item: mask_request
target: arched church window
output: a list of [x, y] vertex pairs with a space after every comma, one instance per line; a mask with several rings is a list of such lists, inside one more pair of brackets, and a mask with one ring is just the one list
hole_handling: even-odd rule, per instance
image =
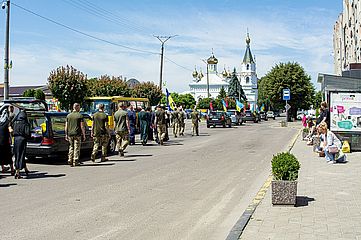
[[247, 64], [246, 69], [249, 70], [250, 66], [251, 65]]
[[249, 77], [246, 77], [246, 83], [248, 84], [250, 80]]

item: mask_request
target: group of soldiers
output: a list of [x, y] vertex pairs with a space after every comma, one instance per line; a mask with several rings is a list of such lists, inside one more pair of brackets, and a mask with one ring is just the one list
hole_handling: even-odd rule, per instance
[[[140, 108], [136, 114], [132, 107], [128, 109], [128, 106], [121, 102], [118, 105], [118, 109], [114, 115], [114, 132], [116, 136], [117, 145], [119, 156], [123, 157], [125, 150], [129, 144], [135, 143], [135, 118], [138, 122], [141, 142], [145, 146], [149, 138], [153, 141], [153, 130], [156, 134], [156, 141], [162, 146], [167, 139], [168, 135], [169, 114], [165, 111], [164, 106], [158, 105], [155, 113], [151, 111], [150, 106], [144, 109]], [[85, 130], [86, 126], [83, 116], [80, 112], [80, 104], [76, 102], [73, 106], [73, 111], [67, 115], [65, 126], [65, 137], [69, 144], [68, 164], [73, 167], [80, 165], [79, 159], [81, 142], [86, 140]], [[102, 151], [101, 162], [107, 161], [106, 157], [107, 155], [108, 143], [111, 136], [111, 132], [109, 128], [108, 117], [104, 110], [104, 104], [99, 104], [97, 112], [92, 116], [93, 120], [91, 131], [91, 136], [94, 142], [93, 149], [91, 159], [94, 163], [100, 146]], [[181, 107], [171, 113], [171, 117], [174, 137], [184, 136], [186, 114]], [[191, 114], [192, 122], [192, 136], [196, 135], [199, 136], [199, 129], [200, 116], [195, 108]]]

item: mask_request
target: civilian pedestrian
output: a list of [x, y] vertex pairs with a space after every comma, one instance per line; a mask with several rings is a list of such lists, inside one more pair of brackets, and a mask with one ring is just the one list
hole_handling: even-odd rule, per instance
[[142, 145], [145, 146], [147, 142], [148, 138], [148, 135], [150, 123], [150, 115], [149, 108], [146, 109], [149, 111], [144, 111], [146, 110], [142, 109], [141, 110], [138, 114], [139, 123], [140, 127], [140, 136]]
[[10, 168], [6, 168], [5, 165], [10, 165], [11, 173], [13, 177], [15, 173], [13, 165], [11, 147], [11, 140], [9, 128], [10, 128], [10, 122], [9, 113], [7, 109], [5, 109], [2, 113], [0, 117], [0, 163], [2, 168], [2, 172], [4, 173]]
[[135, 113], [133, 105], [130, 105], [128, 111], [129, 127], [130, 127], [129, 136], [129, 145], [135, 145], [135, 141], [136, 127], [136, 111]]

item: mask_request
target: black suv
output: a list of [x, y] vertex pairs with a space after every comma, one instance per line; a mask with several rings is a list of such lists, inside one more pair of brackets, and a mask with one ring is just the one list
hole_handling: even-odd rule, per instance
[[230, 127], [232, 126], [232, 122], [231, 117], [228, 113], [219, 111], [214, 111], [210, 112], [207, 118], [207, 128], [210, 128], [210, 126], [214, 126], [214, 127], [218, 125], [221, 126], [226, 127], [226, 126]]
[[243, 119], [244, 122], [250, 121], [254, 121], [252, 122], [256, 123], [261, 120], [260, 119], [260, 118], [259, 114], [255, 114], [257, 113], [250, 111], [252, 110], [246, 110], [245, 113], [245, 115]]
[[[68, 143], [65, 139], [65, 125], [67, 112], [49, 112], [46, 102], [39, 100], [5, 100], [3, 105], [0, 110], [0, 112], [11, 104], [16, 109], [26, 110], [31, 130], [31, 137], [28, 141], [26, 155], [27, 158], [60, 156], [66, 156], [68, 149]], [[81, 143], [81, 150], [89, 152], [92, 150], [93, 144], [93, 140], [91, 137], [91, 130], [88, 123], [92, 121], [88, 114], [83, 114], [84, 119], [87, 124], [85, 124], [86, 128], [86, 140]], [[115, 139], [109, 140], [109, 153], [113, 153], [115, 150]]]

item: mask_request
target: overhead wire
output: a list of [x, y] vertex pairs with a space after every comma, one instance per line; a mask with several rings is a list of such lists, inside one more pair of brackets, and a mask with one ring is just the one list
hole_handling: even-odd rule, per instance
[[116, 46], [130, 50], [142, 53], [144, 53], [156, 55], [161, 55], [158, 53], [131, 47], [121, 44], [120, 44], [101, 38], [95, 36], [81, 31], [69, 26], [62, 23], [56, 21], [47, 17], [41, 15], [33, 11], [23, 7], [19, 5], [12, 2], [11, 4], [16, 7], [20, 9], [45, 20], [62, 27], [87, 37], [103, 42]]
[[[141, 53], [143, 53], [155, 55], [161, 55], [158, 53], [154, 52], [140, 49], [131, 47], [121, 44], [116, 43], [105, 39], [101, 38], [95, 36], [76, 29], [74, 28], [49, 18], [41, 15], [33, 11], [12, 2], [11, 4], [16, 7], [22, 10], [38, 17], [42, 19], [57, 25], [74, 32], [87, 37], [103, 42], [116, 46], [123, 48]], [[174, 64], [179, 67], [188, 71], [194, 71], [180, 64], [179, 64], [168, 57], [163, 57], [168, 61]]]
[[146, 29], [141, 27], [133, 26], [123, 21], [115, 15], [113, 15], [113, 16], [108, 13], [103, 11], [102, 9], [103, 8], [90, 6], [90, 5], [81, 1], [66, 0], [62, 0], [67, 4], [71, 5], [77, 9], [86, 12], [91, 15], [102, 19], [112, 23], [134, 31], [141, 32], [142, 32]]

